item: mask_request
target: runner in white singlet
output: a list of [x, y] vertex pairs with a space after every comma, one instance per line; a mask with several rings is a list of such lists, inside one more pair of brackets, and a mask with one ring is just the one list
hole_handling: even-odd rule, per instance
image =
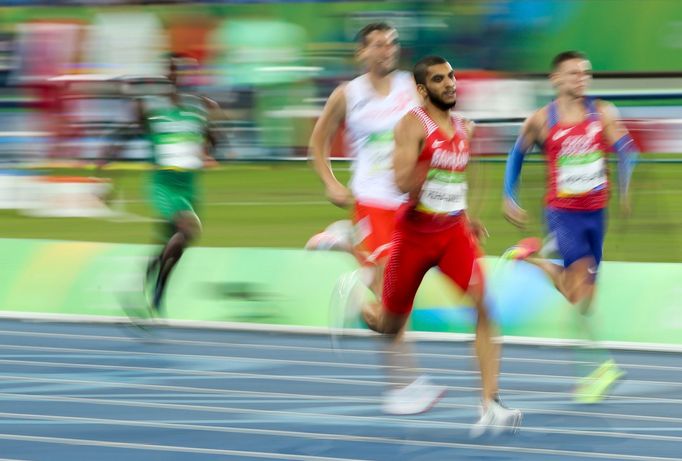
[[[377, 300], [381, 299], [384, 269], [388, 258], [398, 209], [408, 198], [395, 184], [393, 164], [394, 148], [394, 129], [400, 119], [412, 109], [423, 104], [411, 73], [396, 70], [399, 50], [396, 29], [384, 23], [367, 24], [358, 34], [359, 44], [357, 55], [366, 68], [366, 73], [347, 83], [341, 84], [331, 95], [314, 129], [310, 142], [310, 153], [315, 171], [323, 182], [328, 199], [337, 206], [353, 208], [353, 251], [363, 268], [340, 277], [333, 298], [333, 306], [337, 304], [344, 317], [350, 318], [362, 308], [367, 287], [372, 290]], [[390, 390], [385, 394], [382, 409], [389, 414], [413, 414], [428, 410], [443, 394], [444, 387], [436, 385], [424, 375], [414, 378], [404, 376], [409, 382], [391, 384], [408, 391]], [[348, 187], [337, 181], [329, 161], [331, 140], [341, 126], [345, 126], [345, 139], [348, 150], [347, 155], [353, 158], [351, 181]]]
[[[310, 153], [314, 168], [324, 184], [327, 196], [332, 203], [341, 207], [353, 207], [353, 246], [354, 254], [365, 268], [361, 273], [361, 279], [378, 297], [381, 292], [383, 268], [387, 258], [394, 226], [395, 212], [406, 198], [395, 185], [392, 166], [394, 144], [393, 129], [402, 116], [421, 103], [411, 73], [396, 70], [399, 52], [398, 35], [394, 28], [384, 23], [373, 23], [364, 27], [358, 34], [358, 58], [366, 68], [366, 73], [349, 82], [339, 85], [331, 95], [314, 129], [310, 142]], [[345, 138], [349, 151], [346, 155], [353, 159], [351, 180], [348, 188], [338, 181], [329, 162], [331, 140], [342, 125], [345, 129]]]

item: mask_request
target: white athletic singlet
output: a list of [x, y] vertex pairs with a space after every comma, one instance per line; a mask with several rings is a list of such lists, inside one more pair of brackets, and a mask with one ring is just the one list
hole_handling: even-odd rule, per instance
[[400, 192], [395, 184], [393, 168], [393, 155], [394, 147], [393, 130], [400, 119], [413, 108], [420, 105], [413, 78], [409, 72], [395, 71], [392, 77], [390, 93], [384, 97], [376, 93], [366, 74], [356, 78], [348, 83], [345, 89], [346, 105], [346, 138], [353, 161], [350, 189], [357, 200], [366, 204], [387, 208], [396, 208], [407, 199], [406, 195]]

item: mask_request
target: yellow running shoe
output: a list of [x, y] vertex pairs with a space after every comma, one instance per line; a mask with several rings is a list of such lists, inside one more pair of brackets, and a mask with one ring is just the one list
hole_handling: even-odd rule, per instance
[[609, 390], [615, 383], [625, 375], [624, 371], [620, 369], [612, 359], [603, 363], [595, 370], [587, 376], [580, 379], [574, 391], [574, 401], [578, 403], [589, 404], [593, 404], [602, 401]]
[[521, 240], [515, 245], [506, 250], [501, 256], [501, 259], [512, 260], [524, 260], [538, 253], [542, 248], [542, 242], [539, 238], [533, 237], [529, 237]]

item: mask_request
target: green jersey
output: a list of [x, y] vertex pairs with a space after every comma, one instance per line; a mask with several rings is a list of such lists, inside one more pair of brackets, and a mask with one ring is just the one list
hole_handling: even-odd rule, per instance
[[158, 107], [147, 111], [145, 115], [149, 139], [152, 145], [153, 161], [160, 169], [181, 170], [194, 170], [202, 168], [205, 146], [206, 148], [207, 115], [197, 107], [188, 105], [174, 106]]
[[152, 149], [152, 159], [157, 168], [152, 174], [151, 195], [153, 206], [165, 220], [171, 222], [179, 212], [193, 212], [197, 197], [196, 172], [203, 166], [208, 120], [207, 111], [199, 104], [193, 104], [185, 98], [180, 105], [170, 105], [167, 100], [148, 99], [145, 113], [145, 122]]

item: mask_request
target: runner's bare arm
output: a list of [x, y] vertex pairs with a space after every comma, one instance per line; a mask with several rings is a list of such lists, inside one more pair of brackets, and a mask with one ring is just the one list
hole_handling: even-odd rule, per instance
[[601, 100], [597, 102], [597, 108], [600, 114], [607, 143], [611, 145], [615, 144], [619, 139], [628, 134], [628, 131], [620, 119], [618, 111], [612, 103]]
[[[483, 223], [477, 217], [482, 209], [484, 198], [482, 191], [486, 190], [484, 180], [482, 169], [480, 167], [480, 163], [472, 162], [470, 158], [468, 179], [469, 177], [470, 188], [468, 193], [470, 206], [468, 208], [467, 215], [471, 229], [478, 240], [481, 241], [488, 236], [488, 232]], [[470, 146], [473, 147], [473, 140], [476, 126], [474, 122], [464, 118], [464, 123], [468, 141]]]
[[207, 112], [208, 121], [204, 135], [205, 138], [204, 149], [202, 153], [202, 158], [205, 168], [210, 168], [218, 166], [218, 163], [214, 155], [214, 153], [219, 143], [223, 138], [219, 132], [215, 129], [215, 121], [225, 119], [225, 115], [219, 104], [214, 100], [202, 95], [199, 97], [203, 104]]
[[351, 193], [335, 176], [330, 163], [330, 147], [332, 139], [346, 117], [345, 84], [342, 84], [332, 92], [313, 130], [309, 145], [309, 155], [313, 168], [324, 184], [327, 197], [333, 203], [338, 206], [345, 207], [352, 204], [353, 198]]
[[419, 120], [413, 115], [408, 113], [399, 121], [394, 130], [395, 149], [393, 162], [396, 184], [401, 191], [409, 193], [411, 198], [416, 198], [426, 177], [428, 170], [428, 164], [419, 165], [417, 161], [420, 154], [425, 136], [424, 128]]

